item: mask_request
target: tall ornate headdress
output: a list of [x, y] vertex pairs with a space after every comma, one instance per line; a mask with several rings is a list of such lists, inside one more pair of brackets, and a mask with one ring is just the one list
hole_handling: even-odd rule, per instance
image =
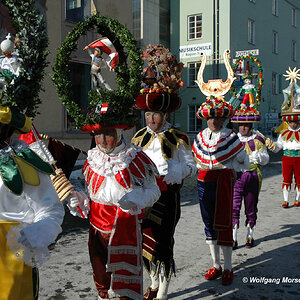
[[300, 69], [296, 69], [296, 66], [292, 71], [290, 67], [289, 66], [289, 70], [286, 71], [287, 74], [282, 75], [286, 77], [287, 78], [285, 79], [290, 81], [289, 86], [285, 89], [283, 90], [284, 100], [283, 105], [282, 103], [281, 111], [282, 119], [285, 121], [299, 121], [300, 119], [300, 88], [297, 84], [297, 80], [300, 79]]
[[[261, 63], [256, 56], [248, 55], [239, 57], [233, 66], [234, 72], [237, 72], [240, 67], [240, 65], [243, 61], [246, 62], [246, 70], [244, 74], [237, 74], [237, 76], [241, 76], [243, 80], [257, 78], [258, 86], [256, 87], [253, 83], [249, 83], [241, 88], [237, 89], [237, 88], [234, 84], [231, 89], [233, 95], [230, 101], [233, 105], [235, 109], [235, 113], [230, 122], [237, 123], [256, 123], [260, 122], [261, 118], [261, 114], [257, 107], [260, 105], [261, 96], [261, 92], [263, 84], [263, 69]], [[250, 65], [251, 61], [258, 69], [258, 74], [251, 74]], [[235, 96], [243, 93], [243, 97], [242, 101]]]
[[[36, 8], [34, 0], [23, 0], [21, 5], [19, 0], [1, 0], [0, 3], [6, 5], [13, 22], [15, 30], [18, 34], [18, 41], [15, 45], [18, 54], [16, 55], [19, 66], [18, 74], [13, 74], [8, 70], [2, 69], [0, 73], [0, 77], [4, 85], [1, 92], [0, 99], [0, 123], [9, 125], [22, 132], [28, 132], [31, 127], [31, 121], [28, 117], [35, 117], [37, 113], [37, 109], [41, 101], [39, 96], [44, 74], [44, 70], [48, 63], [46, 59], [48, 53], [47, 49], [48, 43], [45, 20]], [[12, 42], [7, 38], [3, 44], [4, 49], [11, 49]]]
[[172, 112], [180, 108], [181, 104], [181, 98], [177, 95], [179, 88], [183, 86], [183, 82], [181, 79], [183, 64], [178, 62], [176, 56], [171, 53], [169, 49], [160, 44], [156, 45], [148, 45], [146, 50], [142, 53], [142, 59], [148, 63], [148, 67], [143, 70], [143, 81], [145, 86], [140, 90], [140, 94], [136, 99], [136, 105], [140, 110], [151, 111]]
[[[133, 109], [134, 105], [134, 101], [139, 92], [141, 81], [142, 60], [140, 59], [141, 51], [136, 45], [136, 41], [127, 28], [116, 20], [111, 18], [95, 14], [83, 21], [76, 24], [70, 32], [58, 50], [55, 63], [53, 79], [57, 89], [58, 94], [68, 113], [74, 120], [74, 126], [85, 132], [90, 132], [104, 128], [122, 128], [126, 129], [135, 126], [137, 119]], [[69, 65], [70, 56], [73, 50], [77, 48], [77, 40], [88, 31], [96, 27], [98, 33], [112, 44], [112, 46], [118, 53], [118, 65], [114, 69], [118, 86], [116, 90], [106, 90], [100, 87], [96, 89], [90, 89], [88, 96], [88, 107], [85, 112], [73, 99], [72, 86], [69, 77], [70, 72]], [[130, 67], [128, 67], [128, 59], [130, 63]]]
[[207, 97], [207, 101], [201, 104], [196, 114], [198, 118], [202, 119], [206, 119], [214, 117], [218, 117], [231, 118], [234, 112], [233, 107], [231, 104], [224, 100], [224, 96], [230, 89], [232, 84], [235, 79], [234, 74], [229, 62], [229, 58], [230, 50], [226, 49], [223, 54], [225, 66], [228, 74], [227, 79], [225, 82], [221, 79], [214, 79], [210, 80], [206, 83], [203, 79], [203, 73], [206, 65], [207, 59], [205, 53], [201, 53], [201, 64], [198, 72], [197, 79], [196, 83], [197, 83], [202, 93]]

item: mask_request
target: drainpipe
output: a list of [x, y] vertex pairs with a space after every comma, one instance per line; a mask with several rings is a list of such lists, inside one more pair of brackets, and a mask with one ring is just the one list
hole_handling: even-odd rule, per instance
[[213, 0], [213, 78], [216, 78], [216, 46], [216, 13], [215, 15], [216, 9], [216, 5], [215, 1], [217, 0]]

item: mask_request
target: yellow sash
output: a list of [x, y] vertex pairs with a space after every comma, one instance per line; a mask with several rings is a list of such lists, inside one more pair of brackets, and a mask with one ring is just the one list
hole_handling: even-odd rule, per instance
[[14, 254], [12, 253], [7, 244], [6, 239], [7, 233], [11, 226], [19, 226], [19, 222], [0, 220], [0, 285], [1, 287], [0, 300], [34, 300], [33, 291], [33, 287], [32, 268], [23, 262], [18, 260]]

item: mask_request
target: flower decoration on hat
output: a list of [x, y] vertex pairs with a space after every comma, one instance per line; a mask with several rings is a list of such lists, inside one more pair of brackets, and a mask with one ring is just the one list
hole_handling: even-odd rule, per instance
[[[111, 18], [95, 14], [81, 22], [78, 22], [69, 33], [60, 47], [59, 47], [55, 62], [54, 71], [52, 78], [56, 86], [58, 94], [68, 113], [74, 120], [74, 127], [80, 129], [85, 132], [90, 132], [104, 128], [120, 128], [127, 129], [133, 127], [137, 122], [138, 118], [134, 111], [134, 101], [139, 92], [141, 85], [141, 74], [142, 68], [141, 51], [136, 45], [136, 41], [127, 28], [116, 20]], [[94, 84], [94, 88], [90, 89], [88, 96], [88, 104], [86, 110], [82, 109], [76, 102], [73, 96], [72, 85], [69, 79], [70, 71], [69, 64], [72, 51], [77, 48], [78, 41], [81, 36], [85, 35], [87, 31], [96, 29], [100, 37], [87, 46], [100, 53], [105, 53], [109, 56], [105, 63], [115, 72], [117, 87], [114, 91], [101, 78], [98, 71], [101, 67], [101, 57], [97, 56], [97, 59], [92, 61], [91, 74]], [[100, 85], [104, 82], [104, 87]]]
[[176, 56], [171, 53], [169, 49], [160, 44], [156, 45], [148, 45], [146, 50], [142, 53], [142, 58], [148, 65], [143, 71], [143, 87], [140, 91], [140, 95], [136, 98], [136, 105], [139, 109], [149, 111], [156, 111], [169, 112], [177, 110], [181, 104], [181, 100], [178, 95], [178, 91], [184, 84], [181, 79], [183, 66], [183, 63], [178, 62]]
[[300, 88], [297, 84], [297, 80], [300, 79], [300, 73], [299, 75], [300, 69], [299, 69], [294, 68], [292, 71], [290, 67], [289, 66], [289, 70], [286, 71], [287, 74], [282, 75], [286, 77], [287, 78], [285, 79], [290, 81], [289, 86], [285, 89], [283, 90], [284, 100], [281, 109], [281, 113], [283, 121], [299, 121], [300, 119]]
[[202, 93], [207, 97], [207, 101], [201, 104], [196, 114], [197, 117], [201, 119], [206, 119], [216, 117], [231, 118], [233, 114], [234, 110], [231, 104], [224, 100], [224, 95], [229, 91], [232, 84], [235, 79], [234, 74], [229, 62], [229, 58], [230, 50], [226, 49], [223, 54], [223, 57], [226, 69], [228, 74], [227, 79], [225, 82], [221, 79], [213, 79], [206, 82], [203, 79], [203, 75], [207, 60], [205, 53], [201, 53], [201, 64], [197, 76], [197, 83]]
[[[232, 98], [230, 100], [236, 111], [231, 121], [237, 123], [255, 123], [260, 122], [261, 118], [261, 114], [258, 110], [261, 98], [261, 92], [263, 84], [263, 69], [260, 61], [255, 56], [249, 55], [239, 57], [233, 66], [233, 69], [237, 76], [241, 77], [243, 81], [243, 85], [237, 88], [236, 83], [232, 85], [231, 90], [232, 94]], [[251, 63], [258, 68], [258, 73], [251, 73], [250, 64]], [[246, 63], [246, 68], [245, 73], [241, 73], [242, 68], [242, 62]], [[252, 81], [255, 79], [257, 79], [257, 87]], [[240, 73], [236, 73], [239, 71]]]

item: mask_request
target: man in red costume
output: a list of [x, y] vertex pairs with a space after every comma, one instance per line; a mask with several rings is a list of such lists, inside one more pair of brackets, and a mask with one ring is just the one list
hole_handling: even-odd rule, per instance
[[152, 162], [141, 150], [134, 146], [126, 144], [121, 137], [122, 130], [111, 127], [100, 126], [99, 130], [94, 131], [96, 146], [88, 152], [88, 156], [83, 168], [84, 175], [87, 187], [89, 198], [84, 197], [82, 193], [74, 192], [69, 202], [70, 211], [75, 215], [79, 215], [78, 205], [85, 215], [90, 214], [89, 251], [95, 284], [99, 294], [99, 299], [108, 299], [116, 297], [120, 299], [140, 299], [142, 292], [141, 234], [140, 225], [143, 214], [143, 209], [152, 205], [161, 195], [155, 179], [156, 168]]
[[289, 69], [284, 76], [291, 81], [290, 82], [289, 86], [283, 90], [284, 100], [281, 109], [282, 120], [288, 123], [288, 128], [283, 130], [275, 143], [268, 138], [266, 142], [267, 147], [272, 151], [277, 152], [282, 149], [283, 150], [282, 163], [283, 182], [282, 186], [283, 196], [282, 208], [289, 208], [289, 195], [294, 175], [295, 181], [296, 195], [293, 207], [300, 207], [300, 132], [300, 128], [299, 124], [300, 118], [300, 107], [299, 103], [300, 95], [300, 88], [296, 83], [299, 78], [298, 73], [300, 70], [295, 68], [293, 70]]
[[[234, 175], [234, 170], [239, 171], [250, 168], [249, 160], [245, 151], [243, 151], [243, 146], [236, 134], [230, 129], [222, 127], [227, 117], [231, 118], [233, 114], [233, 109], [232, 105], [221, 99], [211, 98], [201, 105], [197, 113], [197, 118], [206, 119], [208, 127], [199, 133], [195, 139], [192, 150], [199, 170], [198, 183], [198, 191], [201, 214], [205, 227], [206, 241], [210, 248], [211, 255], [213, 260], [213, 267], [209, 269], [205, 275], [206, 279], [211, 280], [216, 278], [222, 274], [222, 285], [230, 285], [233, 279], [232, 262], [232, 248], [233, 244], [232, 231], [232, 202]], [[224, 257], [224, 268], [223, 273], [220, 261], [220, 247], [222, 248]]]

